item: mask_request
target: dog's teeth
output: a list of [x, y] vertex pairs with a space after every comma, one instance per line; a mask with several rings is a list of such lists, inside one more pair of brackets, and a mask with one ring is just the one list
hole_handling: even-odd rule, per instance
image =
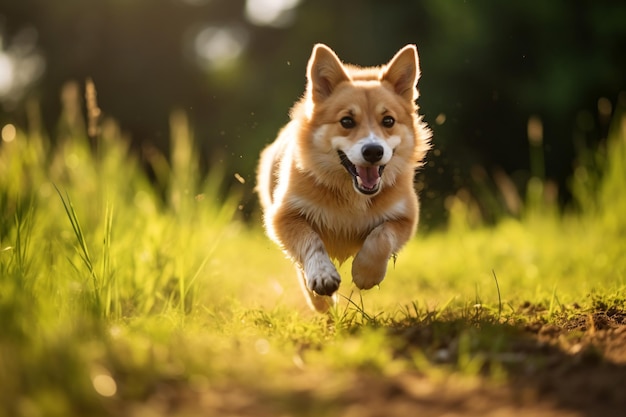
[[371, 166], [373, 167], [364, 167], [356, 166], [357, 176], [357, 182], [360, 187], [366, 190], [374, 190], [379, 185], [380, 179], [379, 167]]
[[376, 180], [375, 183], [367, 185], [365, 185], [361, 177], [359, 176], [355, 176], [356, 179], [358, 187], [365, 190], [374, 190], [378, 185], [380, 181], [380, 179]]

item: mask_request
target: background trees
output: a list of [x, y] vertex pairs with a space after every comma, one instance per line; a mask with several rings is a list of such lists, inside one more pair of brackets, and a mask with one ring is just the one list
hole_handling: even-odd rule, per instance
[[[288, 109], [303, 91], [305, 63], [315, 42], [326, 42], [347, 62], [369, 65], [384, 63], [405, 43], [418, 44], [422, 69], [420, 106], [427, 122], [434, 127], [434, 148], [424, 173], [427, 186], [422, 192], [426, 215], [435, 219], [443, 211], [444, 197], [463, 187], [492, 186], [487, 178], [500, 169], [523, 191], [532, 170], [527, 131], [529, 118], [539, 123], [546, 177], [556, 182], [561, 203], [568, 200], [568, 183], [579, 147], [594, 146], [606, 135], [611, 114], [619, 107], [619, 94], [626, 89], [626, 4], [612, 1], [574, 2], [564, 0], [515, 2], [460, 1], [292, 0], [109, 0], [89, 1], [4, 0], [0, 8], [2, 36], [0, 55], [0, 124], [25, 121], [24, 102], [32, 97], [40, 103], [47, 129], [54, 139], [60, 112], [59, 94], [65, 81], [92, 78], [97, 88], [100, 107], [130, 133], [137, 150], [153, 146], [167, 153], [169, 137], [168, 117], [173, 108], [182, 108], [189, 115], [206, 167], [221, 163], [228, 173], [238, 173], [252, 183], [258, 151], [273, 138], [279, 127], [287, 120]], [[496, 215], [483, 201], [485, 216]]]

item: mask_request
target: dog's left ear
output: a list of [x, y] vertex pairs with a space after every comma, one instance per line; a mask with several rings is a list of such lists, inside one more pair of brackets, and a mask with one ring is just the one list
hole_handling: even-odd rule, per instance
[[417, 99], [419, 94], [416, 87], [420, 74], [419, 61], [416, 45], [407, 45], [399, 51], [396, 54], [384, 68], [382, 73], [381, 80], [390, 83], [396, 93], [408, 100], [413, 101]]

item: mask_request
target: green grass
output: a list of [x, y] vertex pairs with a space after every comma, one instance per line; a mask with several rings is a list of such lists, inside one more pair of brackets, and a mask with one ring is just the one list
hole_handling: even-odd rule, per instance
[[414, 374], [433, 382], [447, 380], [505, 382], [509, 376], [512, 346], [523, 326], [535, 322], [550, 323], [574, 315], [612, 306], [623, 309], [626, 284], [626, 118], [617, 118], [604, 150], [597, 151], [600, 169], [592, 175], [581, 166], [572, 181], [580, 208], [560, 214], [548, 203], [535, 202], [518, 218], [504, 218], [494, 227], [473, 227], [472, 208], [461, 199], [450, 205], [451, 225], [445, 230], [417, 236], [398, 256], [381, 287], [361, 294], [349, 282], [349, 266], [343, 265], [340, 303], [327, 317], [307, 310], [291, 265], [256, 225], [250, 226], [238, 221], [240, 189], [233, 189], [227, 199], [221, 197], [223, 173], [215, 172], [205, 178], [200, 175], [192, 137], [183, 114], [172, 116], [172, 158], [153, 153], [148, 160], [157, 180], [151, 182], [128, 149], [128, 144], [113, 121], [104, 121], [97, 137], [90, 140], [79, 123], [63, 129], [53, 146], [41, 132], [20, 130], [13, 141], [0, 143], [0, 403], [6, 416], [193, 415], [198, 408], [218, 415], [228, 402], [232, 415], [324, 415], [339, 414], [362, 377], [400, 380]]

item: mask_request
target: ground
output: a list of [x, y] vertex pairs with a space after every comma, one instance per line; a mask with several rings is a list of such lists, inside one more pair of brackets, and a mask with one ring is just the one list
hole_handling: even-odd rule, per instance
[[[494, 334], [505, 334], [507, 348], [492, 356], [485, 352], [479, 362], [478, 378], [447, 373], [362, 369], [336, 373], [321, 372], [306, 365], [307, 347], [302, 347], [300, 366], [287, 379], [277, 383], [269, 374], [265, 383], [258, 380], [220, 385], [195, 386], [187, 382], [171, 381], [158, 385], [147, 400], [140, 405], [120, 404], [118, 411], [132, 416], [155, 415], [174, 415], [265, 416], [352, 416], [381, 417], [414, 415], [431, 416], [622, 416], [626, 406], [626, 312], [611, 308], [578, 314], [575, 307], [549, 324], [540, 319], [533, 319], [521, 325], [483, 321], [471, 323], [464, 320], [428, 319], [417, 322], [396, 323], [384, 331], [398, 342], [394, 355], [403, 359], [417, 351], [430, 353], [431, 359], [442, 366], [456, 362], [460, 335], [470, 327], [477, 332], [474, 339], [479, 345], [482, 331], [492, 342]], [[520, 307], [529, 318], [537, 314], [537, 307], [527, 303]], [[445, 333], [436, 336], [437, 329], [444, 329]]]
[[[626, 409], [626, 222], [626, 118], [619, 119], [618, 129], [592, 159], [598, 163], [579, 167], [571, 185], [578, 205], [564, 209], [549, 198], [549, 182], [534, 177], [529, 183], [522, 213], [502, 215], [494, 224], [480, 218], [479, 202], [467, 191], [449, 197], [446, 227], [418, 233], [389, 264], [386, 278], [380, 286], [361, 293], [350, 283], [349, 262], [338, 267], [343, 279], [338, 306], [323, 316], [307, 310], [291, 264], [262, 231], [260, 217], [242, 220], [241, 211], [252, 187], [224, 192], [225, 173], [200, 176], [193, 142], [180, 114], [172, 130], [172, 160], [155, 154], [149, 162], [156, 178], [150, 181], [113, 122], [105, 123], [96, 151], [78, 125], [75, 136], [52, 146], [44, 136], [19, 130], [12, 141], [0, 144], [0, 399], [0, 415], [27, 417], [110, 416], [237, 416], [244, 417], [331, 416], [623, 416]], [[502, 196], [495, 193], [486, 199], [497, 205]]]

